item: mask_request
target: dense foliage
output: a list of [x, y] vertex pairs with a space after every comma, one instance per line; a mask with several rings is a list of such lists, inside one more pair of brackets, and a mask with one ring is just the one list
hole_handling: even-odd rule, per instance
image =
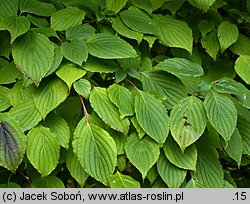
[[250, 82], [250, 0], [0, 0], [0, 187], [177, 187], [250, 187], [250, 93], [248, 89]]

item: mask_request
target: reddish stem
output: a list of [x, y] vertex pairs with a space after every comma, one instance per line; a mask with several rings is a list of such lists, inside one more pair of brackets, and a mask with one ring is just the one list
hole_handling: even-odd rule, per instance
[[140, 91], [133, 82], [129, 81], [131, 80], [126, 79], [139, 93]]
[[86, 119], [87, 124], [89, 125], [89, 120], [87, 110], [85, 106], [83, 97], [81, 96], [79, 96], [81, 101], [84, 113], [84, 115]]

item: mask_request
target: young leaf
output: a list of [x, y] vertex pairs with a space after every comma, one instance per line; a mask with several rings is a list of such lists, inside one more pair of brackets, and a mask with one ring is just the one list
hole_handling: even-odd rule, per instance
[[5, 110], [11, 106], [10, 102], [8, 98], [8, 95], [9, 89], [3, 86], [0, 86], [0, 112], [4, 111]]
[[219, 160], [219, 156], [215, 148], [213, 148], [209, 147], [204, 144], [200, 144], [198, 149], [198, 158], [197, 162], [196, 171], [197, 172], [193, 173], [193, 177], [197, 183], [198, 182], [208, 188], [221, 188], [223, 187], [224, 179], [223, 170], [222, 165], [221, 165]]
[[167, 112], [163, 106], [163, 104], [158, 100], [148, 93], [143, 91], [140, 91], [136, 96], [134, 103], [136, 116], [138, 122], [144, 131], [152, 138], [160, 144], [164, 143], [168, 135], [169, 131], [169, 121]]
[[48, 175], [55, 169], [59, 159], [59, 153], [60, 155], [59, 149], [60, 149], [59, 145], [56, 140], [56, 136], [52, 133], [51, 133], [49, 129], [42, 126], [38, 126], [29, 131], [28, 135], [27, 136], [27, 148], [26, 153], [28, 158], [31, 163], [38, 171], [43, 177]]
[[129, 120], [126, 118], [121, 119], [120, 114], [118, 109], [112, 102], [109, 98], [108, 95], [106, 88], [96, 87], [91, 91], [90, 98], [90, 103], [93, 108], [95, 111], [103, 121], [114, 129], [125, 134], [125, 136], [128, 132], [129, 128]]
[[187, 171], [183, 169], [181, 169], [175, 166], [171, 163], [169, 161], [165, 156], [163, 152], [161, 152], [159, 159], [157, 162], [157, 169], [159, 173], [160, 176], [163, 180], [168, 186], [170, 188], [176, 188], [180, 187], [186, 177]]
[[238, 166], [240, 166], [241, 162], [242, 155], [243, 151], [243, 147], [242, 138], [238, 129], [236, 128], [231, 138], [228, 142], [228, 144], [225, 149], [225, 150], [229, 156], [237, 162]]
[[85, 116], [78, 124], [74, 133], [73, 149], [79, 160], [82, 166], [89, 175], [93, 177], [97, 180], [106, 183], [112, 174], [115, 168], [117, 161], [117, 151], [115, 143], [112, 137], [103, 129], [95, 125], [91, 125], [86, 122]]
[[125, 146], [127, 142], [127, 136], [122, 133], [112, 130], [109, 130], [109, 132], [111, 136], [114, 140], [116, 145], [117, 151], [117, 155], [121, 155], [125, 153]]
[[20, 37], [14, 42], [12, 52], [14, 60], [15, 63], [19, 70], [24, 73], [27, 77], [31, 78], [33, 82], [38, 86], [41, 80], [47, 73], [52, 65], [54, 57], [54, 48], [53, 44], [49, 40], [49, 39], [42, 35], [31, 31], [26, 34]]
[[141, 172], [143, 180], [146, 176], [150, 168], [155, 164], [159, 157], [160, 153], [159, 147], [157, 143], [153, 140], [150, 137], [146, 136], [141, 139], [140, 140], [138, 136], [135, 132], [128, 137], [128, 139], [125, 151], [130, 162]]
[[75, 82], [74, 82], [73, 86], [75, 90], [77, 93], [85, 98], [89, 98], [90, 93], [91, 89], [91, 85], [89, 81], [85, 79], [81, 79], [79, 80]]
[[24, 16], [17, 16], [19, 17], [13, 16], [11, 16], [4, 19], [4, 24], [7, 30], [10, 32], [11, 36], [11, 43], [13, 43], [16, 38], [21, 35], [25, 33], [29, 30], [30, 26], [30, 22], [28, 18]]
[[123, 118], [127, 116], [132, 116], [134, 113], [133, 100], [132, 93], [126, 88], [117, 84], [114, 84], [107, 89], [109, 98], [118, 108], [121, 115], [121, 118]]
[[89, 53], [94, 56], [99, 58], [108, 59], [114, 59], [135, 57], [137, 56], [136, 52], [130, 44], [123, 40], [115, 36], [108, 34], [100, 33], [89, 37], [86, 42], [89, 50]]
[[250, 68], [250, 56], [248, 55], [243, 55], [238, 57], [235, 63], [235, 70], [238, 75], [247, 83], [250, 84], [250, 76], [249, 72]]
[[118, 170], [114, 175], [111, 176], [109, 180], [109, 184], [111, 188], [140, 188], [140, 183], [134, 179], [130, 176], [121, 174]]
[[66, 59], [67, 59], [72, 62], [81, 66], [84, 60], [85, 63], [88, 57], [88, 49], [86, 43], [82, 41], [74, 39], [70, 42], [64, 42], [62, 45], [62, 53]]
[[74, 153], [72, 148], [69, 148], [69, 149], [66, 154], [66, 164], [67, 168], [69, 171], [72, 177], [83, 187], [86, 181], [89, 176], [83, 168], [78, 160], [77, 156]]
[[43, 124], [44, 126], [49, 128], [51, 132], [55, 134], [56, 136], [57, 141], [59, 145], [67, 149], [68, 149], [69, 145], [69, 139], [70, 141], [71, 132], [68, 123], [62, 118], [55, 114], [50, 114], [46, 119], [44, 123]]
[[236, 25], [231, 23], [232, 22], [224, 21], [219, 25], [218, 30], [218, 38], [220, 43], [221, 49], [222, 53], [223, 52], [231, 45], [237, 41], [239, 34], [239, 33], [238, 29]]
[[180, 148], [176, 142], [174, 141], [172, 137], [168, 137], [165, 143], [164, 144], [163, 148], [165, 155], [170, 162], [176, 166], [180, 168], [190, 170], [194, 170], [194, 172], [196, 168], [197, 154], [197, 150], [195, 146], [196, 145], [190, 145], [188, 148], [187, 147], [183, 153]]
[[192, 47], [193, 41], [192, 30], [185, 21], [182, 21], [168, 15], [162, 16], [164, 15], [153, 15], [153, 22], [157, 28], [157, 36], [160, 42], [164, 45], [171, 47], [176, 47], [185, 49], [189, 52], [192, 53]]
[[32, 100], [27, 100], [18, 104], [12, 108], [9, 112], [14, 119], [19, 122], [19, 124], [23, 129], [25, 131], [29, 130], [34, 127], [42, 120], [42, 116], [41, 114], [35, 105], [34, 101]]
[[85, 12], [75, 7], [69, 7], [58, 11], [52, 14], [51, 19], [51, 28], [56, 31], [64, 31], [68, 29], [81, 24], [85, 16]]
[[57, 78], [49, 81], [46, 83], [41, 84], [34, 94], [34, 101], [36, 106], [42, 115], [42, 116], [44, 119], [46, 115], [55, 108], [67, 98], [68, 94], [68, 89], [65, 83], [61, 80]]
[[170, 115], [170, 129], [173, 137], [180, 147], [182, 151], [184, 151], [186, 147], [193, 143], [200, 138], [204, 131], [206, 126], [206, 114], [202, 103], [197, 97], [193, 96], [189, 96], [180, 100], [174, 107]]
[[186, 59], [182, 58], [170, 58], [168, 59], [167, 59], [162, 62], [161, 62], [155, 67], [156, 69], [166, 71], [174, 75], [179, 76], [191, 76], [195, 77], [202, 76], [204, 72], [203, 73], [203, 68], [198, 64], [192, 62]]
[[229, 141], [235, 129], [237, 120], [237, 111], [232, 101], [227, 97], [218, 93], [214, 92], [210, 92], [206, 97], [204, 103], [204, 105], [208, 119], [211, 124], [218, 132], [224, 139], [225, 141]]
[[152, 71], [150, 72], [144, 72], [142, 75], [142, 80], [143, 90], [151, 92], [158, 92], [163, 95], [166, 96], [166, 101], [165, 99], [164, 104], [168, 109], [172, 109], [175, 104], [182, 98], [188, 95], [187, 90], [186, 92], [185, 87], [179, 79], [172, 75], [167, 73], [161, 72]]
[[25, 153], [26, 145], [26, 138], [24, 133], [22, 129], [17, 122], [10, 117], [6, 114], [0, 114], [0, 166], [2, 166], [13, 172], [15, 172], [18, 167], [22, 161]]
[[76, 65], [69, 63], [70, 64], [65, 64], [60, 66], [60, 67], [56, 72], [57, 76], [63, 80], [68, 86], [69, 89], [71, 89], [72, 84], [79, 79], [83, 77], [86, 73], [86, 71], [81, 68], [76, 66]]
[[120, 16], [124, 24], [130, 28], [131, 29], [140, 33], [147, 34], [154, 34], [156, 33], [156, 29], [149, 15], [143, 11], [135, 7], [131, 6], [130, 8], [124, 11], [120, 12]]
[[205, 0], [207, 1], [201, 0], [188, 0], [189, 3], [194, 6], [205, 11], [206, 11], [217, 1], [215, 0]]

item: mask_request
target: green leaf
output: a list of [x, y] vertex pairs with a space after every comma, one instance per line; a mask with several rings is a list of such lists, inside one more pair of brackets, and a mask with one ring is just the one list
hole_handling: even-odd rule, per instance
[[87, 61], [88, 62], [84, 63], [83, 68], [88, 71], [91, 72], [109, 73], [113, 73], [117, 71], [119, 68], [119, 66], [112, 60], [104, 59], [100, 59], [93, 57], [90, 56]]
[[232, 45], [229, 48], [231, 51], [238, 55], [249, 55], [250, 51], [250, 39], [246, 36], [242, 34], [239, 34], [238, 40]]
[[150, 16], [142, 10], [132, 6], [130, 8], [121, 12], [120, 11], [120, 16], [124, 24], [130, 28], [131, 29], [140, 33], [147, 34], [154, 34], [156, 33], [156, 29], [154, 25]]
[[238, 75], [247, 83], [250, 84], [250, 73], [249, 75], [250, 67], [250, 56], [248, 55], [243, 55], [238, 57], [235, 63], [235, 70]]
[[68, 94], [68, 89], [65, 83], [59, 79], [54, 78], [56, 79], [51, 80], [46, 83], [41, 84], [34, 94], [34, 101], [36, 106], [42, 115], [43, 118], [45, 118], [47, 114], [55, 108], [60, 104], [67, 98]]
[[168, 159], [165, 156], [163, 152], [161, 152], [159, 159], [157, 162], [157, 169], [159, 173], [160, 176], [163, 180], [168, 186], [170, 188], [176, 188], [180, 187], [184, 180], [186, 176], [187, 172], [186, 170], [182, 169], [179, 168], [170, 163]]
[[74, 153], [72, 148], [71, 148], [67, 151], [66, 156], [66, 164], [67, 168], [69, 171], [72, 177], [83, 187], [89, 175], [86, 172], [83, 168], [78, 160], [77, 156]]
[[52, 15], [56, 10], [56, 9], [52, 4], [39, 1], [35, 0], [19, 0], [19, 8], [21, 13], [31, 13], [39, 16], [43, 16], [48, 17]]
[[161, 102], [148, 93], [143, 91], [140, 91], [136, 96], [134, 103], [136, 116], [138, 122], [144, 131], [152, 138], [160, 144], [164, 143], [168, 135], [169, 131], [169, 121], [167, 112]]
[[166, 101], [165, 99], [164, 104], [168, 109], [172, 109], [175, 104], [182, 98], [188, 95], [188, 94], [185, 87], [179, 79], [172, 75], [167, 73], [161, 72], [151, 71], [153, 72], [144, 72], [142, 75], [142, 80], [143, 90], [153, 92], [158, 92], [162, 95], [166, 96]]
[[155, 67], [156, 69], [166, 71], [174, 75], [179, 76], [191, 76], [195, 77], [202, 76], [203, 74], [203, 69], [199, 64], [195, 63], [183, 58], [170, 58], [168, 59], [167, 59], [162, 62], [161, 62]]
[[215, 148], [213, 148], [209, 147], [204, 144], [200, 144], [202, 145], [199, 145], [199, 149], [197, 146], [198, 152], [198, 158], [197, 162], [196, 171], [197, 172], [193, 173], [193, 177], [195, 180], [195, 182], [198, 182], [204, 186], [208, 188], [222, 188], [223, 186], [224, 181], [224, 177], [222, 165], [221, 165], [219, 160], [219, 156]]
[[235, 129], [237, 120], [237, 111], [232, 101], [227, 97], [218, 93], [214, 92], [210, 92], [206, 97], [204, 103], [204, 105], [208, 119], [211, 124], [218, 132], [224, 139], [225, 141], [229, 141]]
[[173, 0], [175, 1], [170, 1], [165, 4], [164, 7], [171, 11], [171, 15], [172, 13], [173, 17], [176, 13], [182, 6], [185, 1], [186, 0]]
[[250, 137], [249, 118], [247, 118], [239, 117], [237, 123], [237, 127], [242, 138], [243, 150], [243, 154], [245, 154], [250, 155]]
[[30, 100], [26, 100], [14, 106], [9, 112], [14, 119], [19, 122], [19, 125], [24, 129], [22, 130], [26, 131], [34, 127], [42, 120], [42, 116], [38, 109], [36, 107], [34, 101]]
[[55, 50], [54, 61], [53, 59], [52, 67], [51, 65], [49, 72], [45, 75], [48, 76], [55, 72], [59, 67], [63, 59], [63, 56], [61, 51], [61, 47], [54, 44]]
[[11, 16], [4, 19], [4, 24], [7, 30], [10, 32], [11, 36], [11, 43], [13, 43], [16, 38], [21, 35], [22, 35], [28, 31], [30, 27], [30, 22], [28, 18], [24, 16], [17, 16], [19, 17], [13, 16]]
[[143, 180], [146, 176], [150, 168], [155, 164], [159, 157], [160, 153], [159, 147], [157, 143], [148, 136], [146, 136], [141, 139], [140, 140], [138, 136], [135, 132], [128, 137], [128, 139], [125, 151], [128, 158], [131, 163], [141, 172]]
[[2, 166], [13, 172], [15, 172], [18, 167], [22, 161], [25, 153], [26, 145], [26, 138], [24, 133], [22, 129], [17, 122], [10, 117], [6, 114], [0, 114], [0, 166]]
[[32, 187], [37, 188], [65, 188], [64, 183], [57, 177], [53, 175], [49, 175], [51, 176], [48, 176], [44, 178], [39, 178], [33, 181], [32, 182]]
[[250, 108], [250, 91], [242, 84], [232, 79], [224, 77], [224, 78], [221, 79], [216, 81], [217, 82], [213, 83], [213, 89], [218, 92], [221, 93], [226, 93], [234, 95], [235, 97], [244, 107], [249, 108]]
[[142, 137], [146, 134], [139, 124], [136, 118], [136, 116], [131, 117], [130, 119], [138, 134], [139, 138], [139, 139], [144, 138]]
[[150, 14], [152, 13], [152, 4], [150, 0], [131, 0], [131, 3], [137, 7], [145, 11]]
[[18, 7], [18, 0], [1, 0], [0, 3], [0, 16], [6, 17], [9, 16], [15, 16], [17, 15]]
[[217, 29], [213, 29], [213, 31], [209, 32], [206, 36], [206, 37], [201, 39], [201, 42], [202, 46], [211, 57], [215, 60], [216, 60], [217, 54], [220, 49], [220, 45], [217, 35]]
[[237, 162], [238, 166], [240, 166], [241, 162], [242, 155], [243, 151], [243, 145], [241, 136], [239, 130], [236, 128], [230, 140], [229, 139], [228, 144], [225, 149], [225, 150], [229, 156]]
[[112, 130], [109, 130], [109, 132], [111, 136], [114, 140], [116, 145], [117, 151], [117, 155], [121, 155], [125, 153], [125, 146], [127, 142], [127, 136], [122, 133]]
[[14, 60], [15, 63], [19, 70], [25, 74], [28, 77], [32, 79], [36, 85], [38, 85], [43, 77], [46, 75], [52, 65], [54, 57], [54, 48], [53, 44], [49, 41], [49, 39], [42, 35], [34, 32], [28, 32], [28, 33], [24, 35], [19, 38], [14, 42], [12, 52]]
[[112, 23], [112, 28], [118, 33], [123, 36], [128, 38], [137, 40], [138, 44], [139, 43], [142, 41], [143, 35], [143, 34], [133, 30], [128, 27], [124, 24], [119, 16], [115, 17], [117, 18], [113, 18], [111, 19]]
[[134, 114], [134, 110], [132, 93], [126, 88], [117, 84], [114, 84], [107, 89], [110, 100], [118, 107], [121, 117], [122, 118], [123, 118], [127, 116], [131, 116]]
[[82, 25], [78, 25], [74, 27], [70, 28], [66, 30], [66, 36], [67, 40], [72, 40], [76, 39], [79, 40], [83, 40], [90, 36], [95, 34], [95, 29], [91, 26], [87, 24], [82, 24], [84, 25], [80, 24]]
[[85, 98], [89, 98], [90, 93], [91, 89], [91, 84], [88, 80], [84, 79], [81, 79], [79, 80], [75, 82], [74, 82], [73, 86], [75, 90], [77, 93]]
[[115, 11], [113, 12], [117, 13], [126, 5], [127, 1], [128, 0], [118, 0], [120, 1], [114, 0], [105, 0], [106, 4], [106, 9], [108, 10]]
[[153, 11], [158, 9], [159, 8], [165, 3], [169, 1], [172, 1], [170, 0], [150, 0], [151, 2]]
[[94, 178], [99, 181], [106, 183], [113, 172], [115, 168], [117, 161], [117, 151], [115, 143], [112, 137], [103, 129], [95, 125], [91, 125], [86, 122], [85, 116], [78, 124], [75, 131], [74, 135], [73, 148], [74, 152], [77, 156], [81, 164], [87, 173]]
[[176, 166], [180, 168], [190, 170], [194, 170], [194, 172], [196, 168], [197, 156], [197, 150], [195, 146], [196, 145], [190, 145], [188, 148], [187, 147], [183, 153], [180, 148], [176, 142], [174, 141], [172, 137], [168, 137], [165, 143], [164, 144], [163, 148], [165, 155], [170, 162]]
[[88, 38], [86, 42], [89, 50], [89, 53], [94, 56], [99, 58], [108, 59], [116, 59], [125, 58], [136, 57], [136, 52], [130, 44], [123, 40], [115, 36], [109, 34], [99, 33], [100, 34], [93, 35]]
[[219, 25], [218, 30], [218, 37], [220, 44], [222, 53], [223, 52], [231, 45], [237, 41], [239, 34], [239, 33], [238, 29], [236, 25], [232, 23], [227, 21], [224, 21]]
[[126, 165], [127, 161], [125, 155], [118, 155], [117, 160], [117, 166], [118, 170], [122, 171], [125, 170], [127, 163]]
[[21, 188], [19, 185], [13, 182], [9, 182], [5, 184], [0, 184], [0, 188]]
[[205, 20], [201, 20], [198, 25], [200, 31], [202, 35], [202, 38], [205, 39], [208, 33], [209, 33], [214, 30], [215, 26], [215, 23], [213, 21]]
[[186, 148], [187, 147], [192, 144], [200, 138], [204, 131], [206, 127], [206, 114], [202, 103], [201, 100], [194, 96], [189, 96], [182, 99], [176, 104], [171, 112], [170, 117], [170, 127], [171, 133], [173, 137], [180, 147], [183, 153]]
[[56, 168], [59, 158], [59, 145], [56, 140], [56, 135], [52, 133], [49, 129], [42, 126], [38, 126], [29, 131], [28, 135], [27, 136], [27, 148], [26, 153], [28, 158], [31, 163], [43, 177], [47, 176]]
[[189, 3], [194, 6], [205, 11], [206, 11], [217, 1], [215, 0], [188, 0]]
[[67, 85], [70, 90], [72, 85], [72, 84], [79, 79], [83, 77], [86, 73], [86, 71], [81, 68], [80, 68], [73, 64], [63, 64], [65, 65], [61, 65], [59, 69], [56, 71], [56, 75], [64, 81]]
[[90, 103], [94, 110], [104, 122], [112, 128], [116, 130], [125, 134], [125, 136], [128, 132], [129, 128], [129, 120], [126, 118], [121, 119], [120, 114], [118, 109], [112, 102], [109, 98], [108, 95], [106, 88], [96, 87], [91, 91], [90, 98]]
[[193, 40], [192, 31], [188, 24], [184, 21], [179, 20], [171, 16], [167, 15], [163, 16], [164, 15], [153, 15], [153, 22], [157, 28], [157, 36], [159, 40], [159, 42], [163, 44], [164, 45], [171, 47], [176, 47], [185, 49], [189, 52], [192, 53], [192, 48]]
[[73, 40], [69, 42], [64, 42], [62, 45], [62, 53], [66, 59], [67, 59], [72, 62], [81, 66], [84, 60], [85, 63], [88, 57], [88, 49], [86, 43], [82, 41], [74, 39], [75, 40]]
[[68, 123], [62, 118], [55, 114], [50, 114], [46, 119], [44, 123], [43, 124], [44, 126], [49, 128], [51, 132], [55, 134], [57, 141], [58, 144], [63, 147], [67, 149], [68, 149], [69, 145], [69, 139], [70, 141], [71, 132]]
[[134, 179], [130, 176], [121, 174], [118, 170], [114, 175], [111, 176], [109, 180], [109, 184], [111, 188], [140, 188], [140, 183], [136, 180]]
[[42, 27], [40, 28], [31, 28], [30, 30], [35, 32], [38, 33], [42, 34], [43, 35], [48, 38], [50, 37], [54, 37], [58, 39], [59, 39], [58, 35], [57, 35], [56, 31], [55, 31], [48, 27]]
[[49, 23], [46, 18], [41, 18], [35, 15], [29, 14], [27, 16], [31, 23], [35, 25], [36, 27], [40, 28], [45, 27], [49, 27]]
[[3, 86], [0, 86], [0, 112], [4, 111], [11, 106], [10, 102], [8, 98], [8, 95], [9, 89]]
[[12, 62], [0, 68], [0, 84], [9, 84], [17, 81], [17, 79], [21, 79], [23, 77], [22, 73], [18, 70], [14, 63], [15, 62]]
[[73, 27], [81, 24], [85, 16], [85, 12], [75, 7], [69, 7], [58, 11], [52, 14], [51, 19], [51, 28], [56, 31], [63, 31]]

